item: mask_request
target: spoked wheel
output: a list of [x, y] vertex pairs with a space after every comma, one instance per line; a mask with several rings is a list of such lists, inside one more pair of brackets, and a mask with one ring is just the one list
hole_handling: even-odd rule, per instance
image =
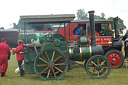
[[86, 65], [86, 69], [87, 73], [91, 78], [96, 79], [103, 79], [107, 77], [109, 75], [111, 71], [111, 67], [109, 61], [107, 60], [108, 59], [100, 55], [97, 55], [92, 57], [87, 61]]
[[116, 68], [120, 68], [123, 64], [124, 63], [124, 59], [123, 55], [120, 51], [116, 50], [112, 50], [108, 51], [105, 55], [105, 56], [109, 61], [111, 65], [111, 68], [116, 69]]
[[36, 73], [41, 79], [46, 80], [57, 80], [64, 76], [65, 72], [66, 74], [67, 68], [67, 60], [63, 53], [56, 49], [49, 48], [51, 49], [48, 49], [41, 51], [37, 57], [36, 58], [34, 64], [35, 71]]

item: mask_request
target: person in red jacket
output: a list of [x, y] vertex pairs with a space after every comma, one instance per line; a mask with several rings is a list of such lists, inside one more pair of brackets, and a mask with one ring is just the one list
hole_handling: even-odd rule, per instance
[[10, 56], [11, 54], [9, 46], [6, 44], [6, 39], [4, 38], [1, 39], [0, 48], [0, 69], [1, 77], [5, 76], [7, 70], [8, 64], [8, 59], [10, 59]]
[[20, 72], [20, 73], [21, 78], [24, 74], [24, 70], [22, 66], [21, 67], [22, 63], [23, 59], [24, 61], [24, 54], [22, 53], [23, 51], [23, 41], [22, 40], [18, 40], [18, 46], [19, 47], [15, 48], [12, 49], [15, 54], [16, 52], [17, 62], [18, 60], [18, 65]]

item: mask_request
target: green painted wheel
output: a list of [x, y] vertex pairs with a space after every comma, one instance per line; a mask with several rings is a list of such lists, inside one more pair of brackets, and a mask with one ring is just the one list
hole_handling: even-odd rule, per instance
[[51, 49], [46, 49], [40, 52], [38, 56], [36, 58], [34, 64], [35, 71], [38, 76], [42, 79], [45, 80], [57, 80], [64, 76], [65, 72], [66, 74], [67, 68], [67, 60], [63, 53], [56, 49], [49, 48]]
[[87, 73], [91, 78], [96, 79], [103, 79], [107, 77], [108, 77], [109, 73], [110, 75], [111, 70], [111, 66], [108, 60], [106, 60], [108, 59], [100, 55], [97, 55], [92, 57], [87, 61], [86, 65], [86, 69]]

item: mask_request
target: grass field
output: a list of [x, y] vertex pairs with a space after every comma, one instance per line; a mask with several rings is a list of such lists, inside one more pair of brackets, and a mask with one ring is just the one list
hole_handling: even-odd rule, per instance
[[10, 61], [9, 59], [9, 64], [7, 72], [5, 77], [0, 77], [0, 85], [128, 85], [128, 68], [125, 68], [125, 64], [119, 69], [112, 69], [110, 74], [106, 79], [96, 80], [91, 79], [87, 74], [84, 68], [81, 66], [77, 64], [73, 65], [73, 70], [70, 70], [72, 71], [66, 73], [64, 77], [59, 80], [55, 81], [44, 81], [41, 79], [35, 74], [27, 74], [23, 77], [19, 77], [19, 74], [14, 73], [14, 71], [17, 67], [17, 63], [15, 55], [12, 55]]

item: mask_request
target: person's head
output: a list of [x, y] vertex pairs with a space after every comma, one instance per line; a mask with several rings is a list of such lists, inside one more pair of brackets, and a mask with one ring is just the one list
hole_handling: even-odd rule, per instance
[[121, 27], [120, 32], [123, 33], [123, 28], [122, 29]]
[[17, 44], [18, 42], [18, 46], [19, 44], [23, 44], [23, 41], [22, 40], [18, 40]]
[[1, 38], [1, 42], [6, 42], [6, 39], [5, 38]]
[[83, 28], [83, 26], [80, 26], [81, 31]]
[[108, 30], [112, 30], [111, 24], [109, 22]]

